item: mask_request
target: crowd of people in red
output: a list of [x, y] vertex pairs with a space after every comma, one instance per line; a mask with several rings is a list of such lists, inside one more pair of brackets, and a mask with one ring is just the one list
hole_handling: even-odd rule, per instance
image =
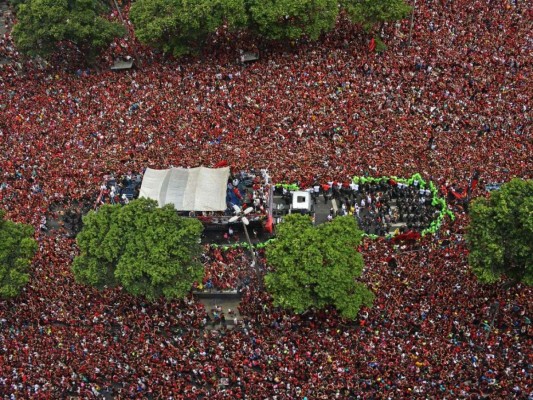
[[205, 270], [204, 279], [198, 287], [201, 290], [217, 290], [221, 291], [228, 290], [238, 290], [251, 283], [251, 274], [256, 273], [250, 266], [252, 261], [250, 255], [245, 253], [242, 248], [237, 248], [212, 247], [206, 244], [203, 256], [203, 263]]
[[[31, 281], [17, 299], [0, 302], [0, 398], [116, 397], [121, 398], [269, 398], [273, 399], [398, 398], [525, 399], [533, 396], [532, 373], [531, 288], [479, 284], [468, 269], [463, 233], [469, 217], [458, 212], [456, 222], [447, 221], [437, 236], [427, 236], [414, 246], [401, 247], [386, 240], [365, 240], [361, 249], [366, 261], [363, 279], [377, 295], [373, 308], [362, 310], [357, 321], [344, 321], [332, 310], [295, 315], [273, 307], [268, 294], [260, 290], [255, 273], [246, 274], [245, 250], [209, 254], [212, 263], [205, 281], [219, 279], [222, 287], [246, 277], [240, 313], [244, 320], [236, 330], [206, 331], [206, 311], [196, 300], [145, 302], [114, 288], [100, 292], [75, 283], [69, 267], [78, 249], [65, 228], [39, 232], [43, 217], [55, 219], [54, 210], [91, 199], [106, 173], [139, 173], [146, 167], [217, 165], [225, 160], [235, 171], [266, 167], [275, 182], [296, 182], [308, 187], [317, 180], [342, 182], [355, 175], [408, 177], [417, 172], [435, 182], [461, 185], [478, 169], [481, 182], [504, 182], [515, 176], [532, 178], [531, 103], [531, 10], [519, 0], [418, 0], [411, 47], [408, 43], [409, 21], [387, 24], [382, 32], [389, 49], [381, 55], [369, 52], [358, 29], [344, 22], [319, 42], [262, 51], [260, 60], [247, 66], [236, 62], [240, 42], [220, 35], [203, 56], [182, 62], [166, 59], [130, 42], [142, 63], [138, 69], [123, 73], [90, 71], [79, 75], [59, 64], [42, 67], [26, 63], [23, 70], [14, 63], [0, 66], [0, 204], [10, 219], [35, 225], [40, 249], [31, 268]], [[0, 45], [0, 53], [19, 59], [7, 33]], [[473, 197], [484, 194], [482, 183], [473, 191]]]

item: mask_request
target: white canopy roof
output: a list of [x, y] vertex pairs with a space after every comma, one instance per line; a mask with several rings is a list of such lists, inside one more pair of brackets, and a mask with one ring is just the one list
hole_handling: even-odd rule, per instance
[[224, 211], [226, 208], [226, 197], [227, 183], [230, 173], [229, 167], [215, 169], [203, 167], [195, 168], [175, 168], [160, 170], [147, 168], [144, 174], [139, 197], [144, 197], [156, 200], [160, 207], [169, 204], [173, 204], [178, 211]]

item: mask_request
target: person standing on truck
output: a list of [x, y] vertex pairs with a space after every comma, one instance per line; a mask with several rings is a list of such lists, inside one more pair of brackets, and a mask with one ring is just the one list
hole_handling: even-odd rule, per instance
[[322, 185], [322, 189], [324, 197], [324, 201], [326, 205], [327, 204], [328, 198], [330, 193], [331, 187], [330, 185], [325, 183], [325, 184]]
[[350, 185], [350, 187], [352, 191], [352, 198], [355, 198], [357, 195], [359, 189], [359, 185], [357, 183], [353, 182]]
[[313, 193], [312, 191], [313, 196], [314, 204], [318, 204], [317, 203], [319, 197], [320, 191], [320, 185], [316, 181], [314, 185], [313, 188]]

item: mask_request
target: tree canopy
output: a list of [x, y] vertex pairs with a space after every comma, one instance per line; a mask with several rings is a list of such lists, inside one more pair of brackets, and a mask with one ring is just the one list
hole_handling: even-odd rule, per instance
[[346, 11], [352, 22], [362, 25], [365, 30], [369, 31], [375, 26], [384, 22], [404, 19], [411, 11], [411, 7], [403, 0], [341, 0], [341, 5]]
[[249, 0], [248, 3], [251, 24], [251, 28], [261, 35], [269, 39], [280, 40], [293, 40], [301, 38], [305, 36], [312, 40], [318, 39], [321, 34], [330, 31], [335, 25], [339, 11], [338, 2], [335, 0]]
[[25, 3], [27, 1], [25, 0], [9, 0], [9, 2], [15, 9], [21, 4]]
[[267, 261], [275, 270], [265, 276], [266, 287], [273, 296], [274, 304], [301, 313], [311, 308], [323, 308], [329, 305], [334, 305], [343, 317], [354, 319], [362, 305], [371, 306], [374, 295], [366, 286], [355, 280], [362, 274], [363, 260], [361, 255], [356, 249], [362, 239], [362, 233], [358, 228], [354, 219], [350, 217], [337, 217], [331, 222], [314, 227], [308, 216], [294, 214], [286, 217], [284, 222], [277, 226], [276, 240], [267, 246], [266, 251]]
[[136, 35], [141, 42], [177, 56], [197, 51], [200, 45], [219, 28], [223, 26], [230, 29], [245, 28], [256, 34], [271, 40], [295, 40], [305, 37], [315, 41], [321, 34], [331, 31], [335, 26], [340, 9], [345, 9], [353, 22], [360, 24], [369, 30], [378, 23], [401, 19], [407, 16], [412, 8], [402, 0], [341, 0], [340, 4], [335, 0], [198, 0], [194, 1], [182, 0], [138, 0], [131, 6], [130, 15], [135, 27]]
[[134, 25], [137, 38], [143, 43], [171, 54], [178, 56], [196, 51], [201, 44], [212, 34], [225, 24], [230, 28], [246, 25], [246, 16], [243, 0], [197, 0], [193, 1], [181, 0], [138, 0], [131, 5], [130, 17]]
[[9, 298], [17, 296], [22, 288], [29, 280], [29, 267], [38, 247], [36, 242], [33, 238], [34, 231], [32, 226], [24, 224], [15, 223], [4, 219], [5, 213], [0, 210], [0, 298]]
[[469, 262], [473, 271], [481, 281], [491, 283], [503, 276], [532, 285], [533, 283], [533, 180], [512, 179], [498, 190], [491, 193], [489, 198], [478, 198], [472, 204], [470, 213], [471, 219], [467, 234], [470, 251]]
[[91, 59], [100, 51], [106, 47], [117, 37], [124, 35], [127, 30], [120, 24], [109, 21], [100, 15], [103, 10], [101, 2], [96, 0], [28, 0], [18, 5], [17, 14], [17, 22], [12, 30], [15, 44], [21, 53], [31, 56], [40, 56], [46, 58], [51, 54], [59, 49], [62, 44], [68, 43], [75, 46], [87, 59]]
[[[144, 44], [176, 56], [197, 52], [207, 39], [221, 28], [228, 31], [243, 28], [270, 40], [296, 40], [304, 37], [314, 41], [322, 34], [331, 31], [336, 25], [339, 10], [344, 9], [352, 21], [370, 30], [379, 23], [405, 18], [412, 8], [402, 0], [343, 0], [339, 3], [335, 0], [137, 0], [132, 3], [129, 15], [134, 25], [136, 37]], [[67, 44], [74, 45], [89, 61], [115, 39], [127, 32], [123, 26], [103, 18], [101, 14], [109, 5], [107, 0], [11, 0], [17, 7], [17, 22], [13, 30], [14, 41], [20, 52], [27, 55], [47, 57]]]
[[203, 267], [198, 259], [201, 253], [200, 238], [203, 226], [197, 219], [179, 217], [171, 204], [158, 209], [156, 201], [144, 199], [138, 199], [124, 206], [116, 205], [104, 205], [96, 212], [92, 211], [84, 217], [84, 227], [77, 237], [80, 254], [73, 262], [72, 270], [77, 281], [94, 286], [100, 289], [120, 285], [128, 292], [134, 295], [143, 295], [150, 299], [162, 297], [171, 298], [184, 298], [190, 290], [193, 283], [201, 280], [203, 276]]

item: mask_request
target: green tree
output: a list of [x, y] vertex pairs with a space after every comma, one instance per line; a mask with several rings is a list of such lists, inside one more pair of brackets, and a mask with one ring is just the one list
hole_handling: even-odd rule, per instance
[[345, 9], [352, 22], [362, 25], [365, 30], [370, 31], [376, 26], [388, 21], [394, 21], [404, 19], [411, 11], [411, 7], [403, 0], [341, 0], [341, 7]]
[[151, 299], [163, 296], [169, 298], [175, 298], [184, 297], [190, 290], [193, 283], [201, 280], [203, 276], [203, 265], [198, 261], [201, 253], [200, 236], [204, 226], [196, 219], [179, 217], [173, 205], [167, 205], [159, 209], [154, 201], [143, 199], [130, 203], [127, 207], [123, 207], [118, 217], [118, 223], [122, 226], [130, 226], [123, 234], [124, 252], [117, 265], [115, 276], [126, 290], [135, 295], [143, 295]]
[[497, 281], [501, 276], [506, 276], [516, 281], [520, 281], [529, 285], [533, 285], [533, 180], [512, 179], [498, 190], [491, 193], [489, 198], [478, 198], [472, 204], [470, 214], [471, 220], [467, 233], [467, 240], [470, 248], [469, 261], [471, 268], [481, 281], [489, 283]]
[[96, 212], [90, 211], [83, 219], [84, 224], [83, 229], [79, 233], [76, 238], [80, 253], [74, 260], [72, 266], [73, 273], [77, 281], [84, 284], [94, 286], [99, 289], [116, 286], [119, 283], [114, 274], [117, 265], [124, 251], [123, 234], [123, 229], [118, 222], [118, 215], [121, 210], [120, 206], [104, 205]]
[[22, 288], [29, 280], [29, 267], [38, 247], [36, 242], [33, 238], [34, 230], [30, 225], [16, 223], [4, 219], [5, 213], [0, 210], [0, 298], [9, 298], [17, 296]]
[[154, 200], [138, 199], [125, 206], [103, 206], [96, 212], [90, 212], [84, 219], [84, 226], [77, 238], [80, 254], [74, 261], [72, 268], [75, 277], [78, 282], [91, 285], [100, 289], [120, 285], [128, 292], [134, 295], [142, 295], [150, 299], [162, 297], [171, 298], [184, 298], [190, 290], [193, 283], [201, 280], [203, 276], [203, 267], [199, 260], [201, 252], [200, 237], [203, 227], [197, 219], [179, 217], [171, 204], [158, 209]]
[[178, 56], [198, 51], [207, 38], [225, 24], [231, 30], [245, 25], [247, 20], [243, 0], [138, 0], [131, 6], [130, 17], [134, 25], [136, 36], [142, 43], [172, 54]]
[[338, 2], [335, 0], [248, 0], [247, 5], [251, 23], [250, 24], [252, 30], [269, 39], [278, 40], [293, 40], [301, 38], [305, 36], [312, 40], [318, 39], [321, 34], [330, 31], [335, 25], [339, 11]]
[[11, 6], [15, 8], [15, 11], [19, 5], [28, 2], [25, 0], [9, 0], [9, 2], [11, 5]]
[[99, 15], [103, 10], [102, 2], [95, 0], [28, 0], [23, 3], [19, 4], [17, 12], [17, 22], [12, 30], [15, 44], [21, 53], [30, 56], [40, 56], [46, 58], [60, 49], [61, 43], [69, 43], [73, 45], [90, 61], [103, 49], [107, 47], [115, 38], [125, 34], [127, 30], [120, 24], [111, 22]]
[[284, 222], [277, 227], [277, 237], [266, 249], [267, 262], [274, 267], [274, 271], [265, 276], [266, 287], [273, 296], [274, 304], [300, 313], [310, 308], [322, 308], [329, 305], [334, 305], [343, 317], [354, 319], [362, 305], [371, 306], [374, 297], [373, 293], [363, 284], [355, 280], [361, 275], [363, 267], [363, 259], [356, 249], [361, 240], [362, 234], [352, 217], [337, 217], [332, 222], [314, 227], [308, 216], [294, 214], [287, 217]]

